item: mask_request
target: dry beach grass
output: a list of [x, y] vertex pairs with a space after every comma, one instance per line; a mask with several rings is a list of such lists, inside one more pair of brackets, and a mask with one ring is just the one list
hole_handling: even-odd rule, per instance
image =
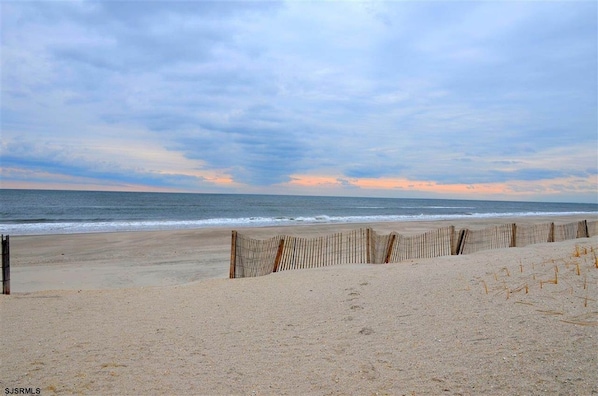
[[[261, 277], [227, 280], [230, 230], [194, 230], [173, 232], [81, 235], [10, 238], [14, 264], [12, 295], [0, 297], [0, 329], [1, 387], [39, 387], [44, 394], [430, 394], [598, 394], [598, 237], [551, 243], [383, 265], [360, 264], [281, 272]], [[373, 229], [417, 232], [444, 225], [439, 223], [375, 224]], [[345, 226], [302, 227], [285, 231], [306, 235], [329, 232]], [[274, 235], [281, 230], [255, 229], [251, 235]], [[43, 287], [43, 274], [55, 274], [48, 284], [64, 287]], [[167, 243], [160, 254], [152, 251], [152, 246]], [[489, 224], [487, 220], [467, 223], [473, 227]], [[70, 274], [70, 268], [82, 268], [64, 279], [56, 274]], [[18, 281], [23, 276], [41, 277], [35, 281]]]

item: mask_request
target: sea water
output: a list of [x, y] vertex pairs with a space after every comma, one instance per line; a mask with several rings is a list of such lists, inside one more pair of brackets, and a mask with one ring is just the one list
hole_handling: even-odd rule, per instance
[[598, 218], [598, 205], [593, 204], [428, 199], [332, 197], [273, 195], [162, 193], [24, 190], [0, 189], [0, 233], [14, 235], [56, 234], [96, 232], [186, 229], [212, 227], [229, 227], [288, 225], [326, 223], [360, 223], [389, 221], [444, 220], [467, 218], [485, 218], [544, 215], [588, 214], [588, 218]]

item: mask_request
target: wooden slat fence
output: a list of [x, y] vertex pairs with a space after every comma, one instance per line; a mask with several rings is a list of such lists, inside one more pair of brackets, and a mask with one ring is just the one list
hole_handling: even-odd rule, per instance
[[292, 236], [277, 236], [263, 240], [253, 239], [232, 231], [230, 278], [236, 278], [260, 276], [286, 270], [322, 267], [339, 264], [358, 263], [373, 263], [377, 264], [460, 254], [468, 254], [484, 250], [505, 248], [549, 242], [555, 242], [598, 235], [598, 221], [584, 221], [557, 225], [553, 223], [530, 225], [505, 224], [478, 230], [463, 229], [458, 231], [452, 226], [438, 229], [418, 235], [405, 236], [394, 232], [386, 235], [377, 233], [368, 227], [346, 232], [312, 238], [304, 238]]
[[548, 223], [544, 224], [516, 226], [516, 241], [515, 246], [520, 247], [526, 246], [532, 244], [550, 242], [558, 242], [572, 239], [588, 237], [598, 235], [598, 221], [589, 221], [584, 220], [577, 222], [562, 224]]
[[515, 246], [520, 247], [527, 246], [533, 244], [551, 242], [552, 223], [544, 223], [546, 224], [524, 225], [518, 225], [516, 228], [516, 241]]
[[514, 246], [513, 243], [514, 224], [503, 224], [505, 225], [494, 226], [479, 230], [466, 230], [460, 254], [469, 254], [483, 250], [506, 248]]
[[338, 233], [330, 235], [313, 238], [304, 238], [289, 236], [284, 237], [284, 246], [281, 254], [280, 261], [277, 271], [296, 269], [312, 268], [328, 266], [337, 264], [358, 263], [368, 263], [367, 235], [369, 231], [368, 229], [359, 229], [344, 233]]
[[277, 236], [264, 240], [259, 240], [250, 238], [233, 231], [233, 246], [234, 254], [231, 255], [231, 268], [230, 277], [234, 278], [253, 277], [266, 275], [272, 273], [274, 269], [274, 265], [278, 250], [281, 238]]
[[578, 225], [576, 238], [580, 238], [589, 237], [588, 229], [586, 220], [584, 220], [578, 222]]
[[372, 230], [370, 232], [370, 263], [379, 264], [385, 263], [388, 257], [389, 251], [392, 251], [392, 247], [394, 244], [398, 235], [394, 232], [389, 234], [379, 234]]
[[579, 225], [578, 221], [573, 223], [563, 224], [553, 226], [554, 229], [552, 242], [559, 242], [573, 239], [577, 238]]
[[407, 236], [400, 235], [398, 239], [398, 243], [394, 243], [389, 262], [398, 262], [411, 259], [424, 258], [429, 258], [443, 256], [447, 256], [452, 254], [452, 245], [454, 242], [454, 227], [452, 226], [427, 232], [421, 235]]

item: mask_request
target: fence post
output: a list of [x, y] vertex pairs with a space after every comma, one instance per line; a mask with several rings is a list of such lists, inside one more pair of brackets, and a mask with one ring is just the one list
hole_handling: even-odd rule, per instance
[[578, 225], [577, 238], [585, 238], [589, 237], [589, 232], [587, 222], [587, 220], [581, 220]]
[[458, 238], [456, 234], [455, 227], [456, 226], [451, 225], [450, 227], [451, 237], [450, 241], [451, 247], [451, 255], [453, 255], [457, 254], [458, 244]]
[[230, 269], [229, 274], [229, 278], [233, 279], [234, 277], [235, 279], [236, 263], [236, 247], [237, 235], [237, 231], [234, 230], [232, 231], [231, 246]]
[[2, 283], [2, 293], [8, 295], [10, 294], [10, 256], [9, 239], [9, 235], [4, 236], [4, 235], [1, 236], [2, 254], [2, 274], [3, 278]]
[[393, 233], [390, 238], [390, 239], [384, 262], [385, 263], [389, 263], [393, 248], [396, 238], [396, 234]]
[[460, 231], [459, 242], [458, 240], [456, 255], [461, 255], [463, 252], [466, 239], [468, 233], [468, 229], [463, 229]]
[[516, 247], [517, 229], [516, 223], [513, 223], [512, 226], [512, 237], [511, 235], [512, 240], [510, 246], [511, 247]]
[[371, 235], [372, 230], [371, 228], [367, 228], [366, 231], [366, 250], [367, 248], [366, 257], [366, 261], [367, 263], [371, 263], [371, 248], [372, 250]]
[[550, 230], [548, 243], [549, 242], [554, 242], [555, 240], [555, 225], [553, 221], [550, 226]]
[[274, 265], [273, 272], [277, 272], [279, 267], [282, 256], [283, 251], [284, 247], [284, 238], [283, 236], [280, 240]]
[[586, 236], [588, 239], [590, 236], [590, 234], [587, 220], [584, 220], [584, 221]]

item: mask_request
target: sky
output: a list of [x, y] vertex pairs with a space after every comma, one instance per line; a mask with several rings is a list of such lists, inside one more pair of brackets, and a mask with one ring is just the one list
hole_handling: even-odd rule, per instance
[[395, 1], [391, 2], [325, 1], [262, 2], [202, 1], [0, 1], [1, 43], [1, 104], [0, 188], [279, 194], [581, 202], [598, 202], [598, 3], [594, 1], [475, 1]]

